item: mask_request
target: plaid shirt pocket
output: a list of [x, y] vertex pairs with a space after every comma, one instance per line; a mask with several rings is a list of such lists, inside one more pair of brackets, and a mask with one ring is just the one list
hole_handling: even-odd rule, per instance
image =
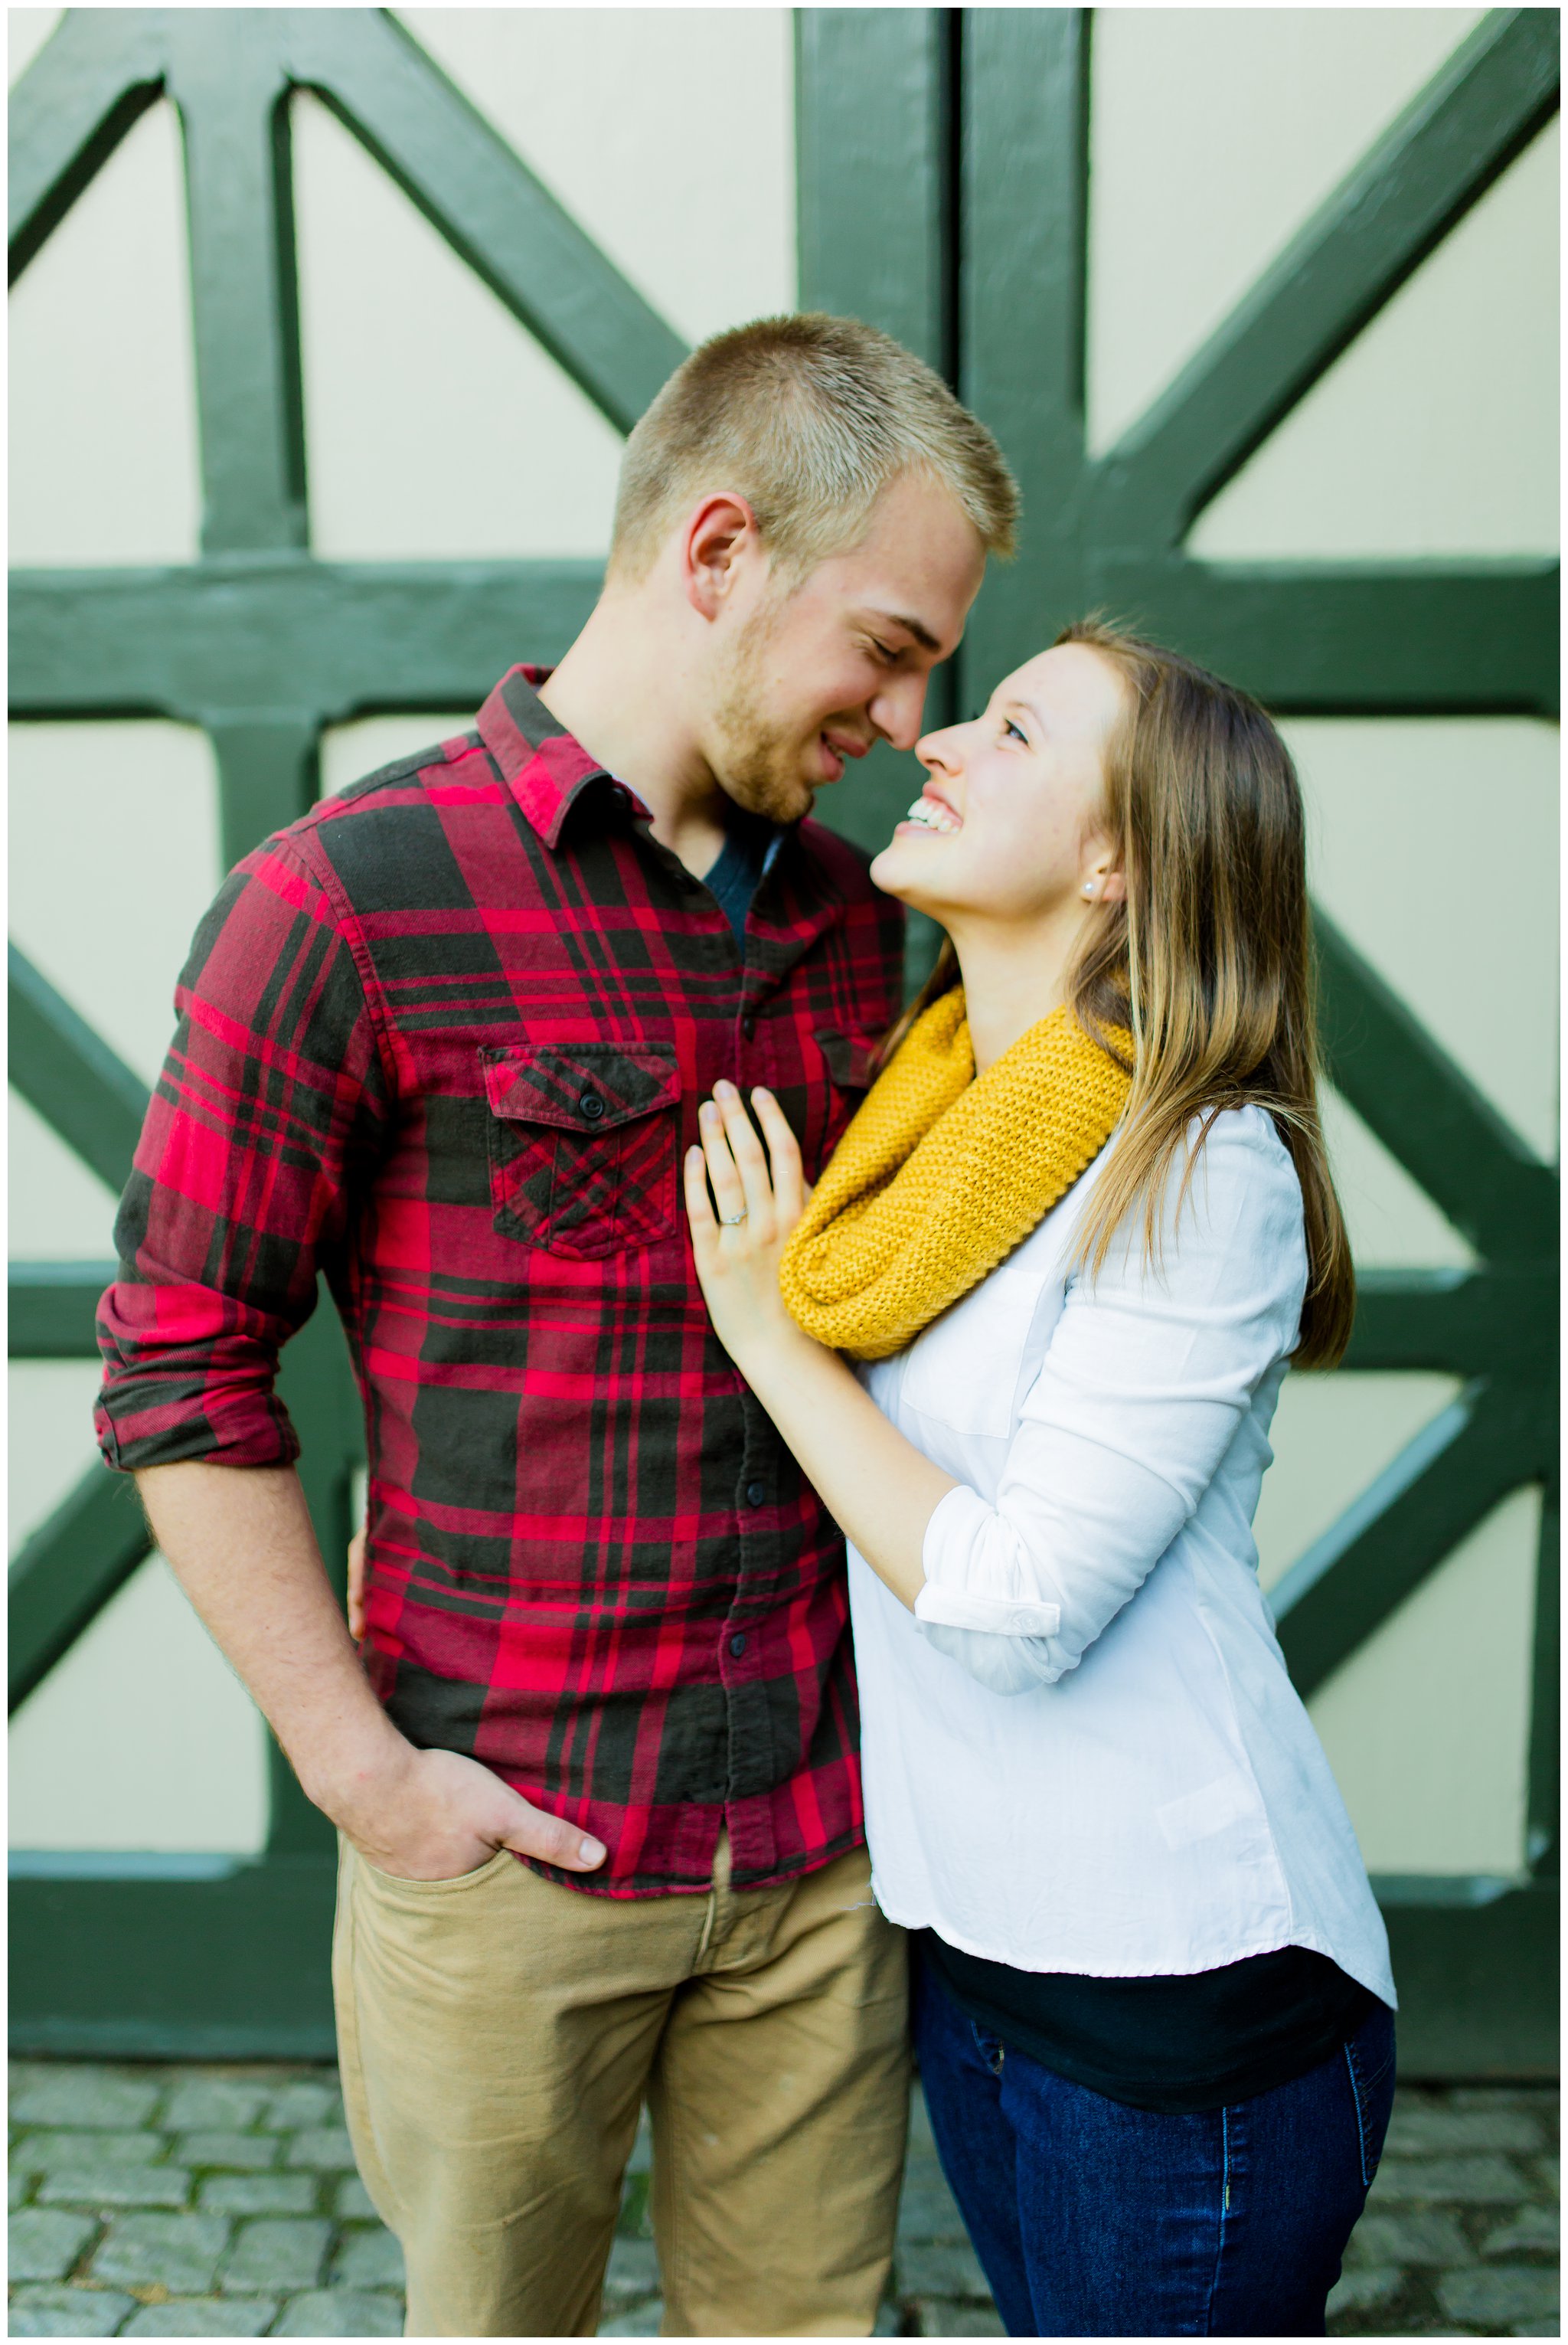
[[487, 1049], [481, 1052], [488, 1103], [491, 1186], [496, 1232], [567, 1258], [592, 1260], [672, 1237], [676, 1227], [680, 1080], [673, 1051], [586, 1043]]

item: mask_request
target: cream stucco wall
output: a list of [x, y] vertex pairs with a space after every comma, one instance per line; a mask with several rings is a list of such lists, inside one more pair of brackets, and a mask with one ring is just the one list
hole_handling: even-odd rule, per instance
[[[294, 108], [314, 543], [340, 558], [597, 553], [605, 543], [617, 455], [609, 428], [313, 99]], [[1089, 391], [1094, 444], [1112, 444], [1477, 17], [1472, 9], [1102, 10], [1095, 20]], [[1193, 546], [1208, 558], [1526, 553], [1552, 543], [1555, 516], [1556, 145], [1543, 134], [1199, 522]], [[409, 10], [404, 20], [675, 328], [689, 338], [794, 300], [793, 136], [789, 13], [779, 9], [456, 9]], [[1309, 801], [1319, 898], [1536, 1151], [1555, 1153], [1555, 734], [1530, 720], [1309, 719], [1289, 726]], [[160, 106], [139, 125], [13, 294], [12, 561], [43, 564], [192, 559], [198, 502], [177, 123]], [[168, 725], [15, 727], [12, 796], [13, 933], [73, 1001], [150, 1081], [167, 1037], [169, 992], [192, 926], [218, 878], [213, 769], [203, 736]], [[1533, 1494], [1501, 1507], [1312, 1704], [1374, 1868], [1507, 1871], [1520, 1861]], [[265, 1827], [264, 1749], [254, 1713], [155, 1558], [22, 1712], [13, 1730], [14, 1834], [24, 1846], [246, 1849]], [[1258, 1529], [1270, 1581], [1452, 1395], [1442, 1377], [1371, 1376], [1288, 1383]], [[1329, 1127], [1361, 1263], [1462, 1264], [1465, 1244], [1350, 1113], [1330, 1099]], [[90, 1461], [91, 1367], [66, 1362], [13, 1367], [13, 1545]], [[13, 1252], [35, 1258], [107, 1254], [114, 1203], [25, 1107], [13, 1103]], [[323, 744], [326, 789], [468, 720], [440, 710], [347, 726]], [[13, 70], [47, 33], [56, 11], [12, 12]], [[745, 157], [714, 195], [713, 153]]]

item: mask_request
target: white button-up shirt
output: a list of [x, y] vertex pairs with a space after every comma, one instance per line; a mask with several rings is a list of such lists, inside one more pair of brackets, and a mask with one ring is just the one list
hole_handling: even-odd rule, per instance
[[925, 1582], [913, 1618], [851, 1547], [850, 1580], [863, 1716], [867, 1826], [877, 1899], [892, 1920], [1017, 1968], [1113, 1976], [1194, 1973], [1289, 1944], [1319, 1950], [1392, 2005], [1386, 1933], [1326, 1756], [1288, 1676], [1259, 1581], [1251, 1524], [1270, 1451], [1267, 1434], [1298, 1329], [1307, 1273], [1300, 1194], [1291, 1161], [1266, 1114], [1251, 1107], [1221, 1114], [1209, 1132], [1178, 1224], [1166, 1213], [1161, 1256], [1145, 1265], [1140, 1211], [1095, 1280], [1070, 1266], [1084, 1211], [1112, 1146], [997, 1270], [898, 1355], [862, 1372], [883, 1414], [959, 1484], [936, 1508], [924, 1543]]

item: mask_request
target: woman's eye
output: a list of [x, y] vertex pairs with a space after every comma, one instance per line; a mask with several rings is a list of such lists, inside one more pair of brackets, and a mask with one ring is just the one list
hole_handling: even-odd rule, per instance
[[897, 664], [899, 655], [896, 651], [875, 639], [871, 639], [871, 647], [874, 653], [883, 664], [890, 666]]
[[1022, 744], [1027, 746], [1027, 737], [1020, 726], [1013, 720], [1004, 720], [1004, 735], [1009, 734]]

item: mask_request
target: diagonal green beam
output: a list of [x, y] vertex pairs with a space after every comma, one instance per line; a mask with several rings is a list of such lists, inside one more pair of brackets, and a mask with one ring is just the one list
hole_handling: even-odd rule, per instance
[[1305, 226], [1167, 391], [1097, 469], [1095, 499], [1101, 533], [1120, 544], [1175, 546], [1194, 518], [1548, 120], [1558, 104], [1558, 28], [1553, 9], [1493, 9]]
[[1307, 1699], [1371, 1636], [1505, 1496], [1543, 1473], [1550, 1457], [1556, 1406], [1551, 1396], [1477, 1383], [1432, 1420], [1269, 1593], [1280, 1639], [1296, 1690]]
[[149, 11], [71, 8], [10, 93], [8, 142], [10, 281], [14, 283], [137, 119], [158, 97], [164, 59], [157, 26]]
[[9, 1264], [7, 1328], [9, 1357], [32, 1359], [96, 1358], [96, 1313], [99, 1297], [118, 1273], [115, 1262], [77, 1261], [60, 1263], [24, 1261]]
[[14, 1713], [150, 1552], [152, 1541], [130, 1479], [96, 1464], [86, 1473], [62, 1504], [24, 1546], [11, 1566], [9, 1591], [9, 1708]]
[[1330, 1075], [1362, 1120], [1476, 1249], [1494, 1263], [1525, 1262], [1544, 1267], [1555, 1258], [1559, 1185], [1552, 1170], [1541, 1162], [1381, 978], [1320, 911], [1314, 917], [1323, 1051]]
[[14, 943], [9, 948], [9, 1078], [13, 1087], [116, 1195], [128, 1181], [148, 1099], [147, 1088], [56, 990]]
[[628, 432], [684, 355], [687, 347], [388, 11], [328, 8], [282, 11], [291, 77], [311, 87], [336, 113], [448, 241], [618, 429]]

